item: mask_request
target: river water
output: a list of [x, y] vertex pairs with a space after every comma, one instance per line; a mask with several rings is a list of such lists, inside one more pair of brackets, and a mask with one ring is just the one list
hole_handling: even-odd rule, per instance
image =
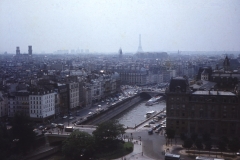
[[160, 103], [152, 105], [153, 106], [147, 106], [145, 105], [147, 101], [143, 101], [138, 104], [125, 111], [119, 115], [114, 118], [115, 119], [116, 119], [120, 122], [118, 123], [124, 124], [125, 127], [133, 127], [138, 124], [146, 120], [145, 114], [149, 111], [153, 111], [152, 110], [160, 112], [159, 111], [166, 107], [166, 105], [165, 101], [161, 101]]

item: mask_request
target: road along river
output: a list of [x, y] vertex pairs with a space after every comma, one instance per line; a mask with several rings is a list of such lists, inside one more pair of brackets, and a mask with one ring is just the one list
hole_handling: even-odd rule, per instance
[[118, 115], [113, 119], [115, 119], [119, 120], [119, 123], [124, 124], [125, 127], [136, 127], [134, 126], [146, 120], [145, 114], [150, 111], [156, 111], [158, 112], [162, 110], [166, 107], [166, 105], [165, 101], [162, 101], [157, 104], [155, 104], [151, 106], [147, 106], [145, 105], [147, 101], [143, 101], [125, 111], [122, 113]]

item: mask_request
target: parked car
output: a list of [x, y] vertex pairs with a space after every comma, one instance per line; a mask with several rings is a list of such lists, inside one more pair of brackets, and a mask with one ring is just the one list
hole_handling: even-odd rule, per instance
[[150, 124], [146, 124], [142, 127], [151, 127], [151, 125]]
[[57, 126], [57, 124], [55, 123], [51, 123], [52, 128], [56, 128]]
[[61, 129], [63, 129], [64, 128], [64, 124], [59, 123], [58, 125], [57, 123], [57, 127]]
[[43, 126], [39, 126], [40, 131], [41, 130], [45, 128]]
[[154, 121], [150, 121], [149, 124], [155, 124], [155, 122]]
[[153, 134], [153, 130], [151, 129], [152, 130], [148, 130], [148, 134], [150, 135]]
[[51, 129], [51, 125], [47, 125], [49, 126], [46, 126], [44, 130], [48, 130]]
[[64, 116], [63, 119], [65, 119], [69, 116]]
[[94, 112], [89, 112], [88, 115], [92, 115], [93, 113]]
[[44, 129], [42, 130], [42, 134], [46, 133], [48, 131]]
[[155, 132], [156, 133], [161, 133], [159, 132], [163, 129], [161, 127], [159, 128], [157, 128]]
[[69, 116], [69, 120], [71, 120], [75, 118], [71, 116], [70, 118]]

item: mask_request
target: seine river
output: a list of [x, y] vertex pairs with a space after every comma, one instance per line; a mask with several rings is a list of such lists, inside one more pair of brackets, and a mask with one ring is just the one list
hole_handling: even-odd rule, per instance
[[142, 101], [140, 103], [125, 111], [121, 114], [114, 118], [115, 119], [119, 120], [119, 123], [124, 124], [126, 128], [127, 127], [133, 127], [138, 124], [142, 122], [146, 119], [145, 114], [149, 111], [153, 111], [151, 110], [158, 111], [159, 111], [166, 107], [166, 105], [165, 101], [161, 101], [160, 103], [152, 105], [153, 106], [147, 106], [144, 104], [148, 101]]

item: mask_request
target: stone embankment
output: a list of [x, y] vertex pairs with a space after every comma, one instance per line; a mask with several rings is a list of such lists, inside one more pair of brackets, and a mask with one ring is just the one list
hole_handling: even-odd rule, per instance
[[122, 100], [124, 101], [119, 102], [114, 105], [109, 106], [107, 110], [105, 110], [102, 112], [98, 114], [88, 118], [87, 120], [83, 121], [81, 125], [83, 124], [92, 125], [96, 125], [96, 124], [104, 122], [111, 119], [128, 109], [140, 102], [142, 101], [142, 98], [138, 95], [136, 95], [128, 99]]

